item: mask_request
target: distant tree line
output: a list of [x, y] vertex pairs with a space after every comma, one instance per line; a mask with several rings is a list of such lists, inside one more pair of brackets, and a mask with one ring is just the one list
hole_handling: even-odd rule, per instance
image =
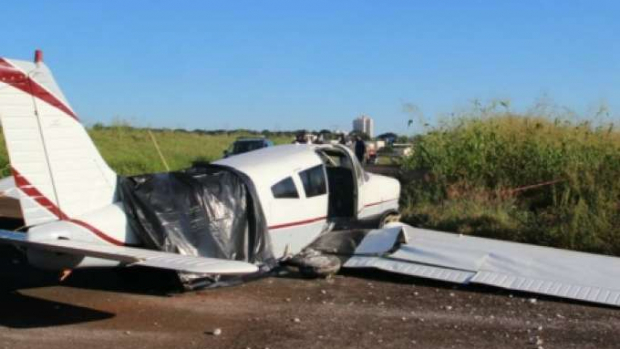
[[[182, 128], [137, 127], [132, 125], [128, 122], [115, 120], [111, 124], [107, 125], [100, 122], [94, 124], [90, 127], [95, 130], [114, 129], [123, 129], [150, 130], [154, 132], [172, 132], [205, 135], [230, 135], [243, 134], [257, 136], [263, 136], [267, 138], [274, 137], [289, 137], [294, 138], [299, 134], [310, 133], [322, 135], [324, 140], [338, 139], [341, 134], [326, 129], [314, 130], [299, 129], [295, 130], [284, 130], [274, 131], [266, 129], [260, 131], [256, 130], [242, 128], [232, 129], [213, 129], [209, 130], [203, 129], [197, 129], [189, 130]], [[406, 143], [410, 141], [410, 137], [397, 135], [394, 133], [388, 132], [375, 137], [384, 140], [390, 139], [399, 143]], [[367, 134], [355, 131], [352, 131], [345, 135], [351, 138], [358, 136], [367, 141], [371, 139]]]

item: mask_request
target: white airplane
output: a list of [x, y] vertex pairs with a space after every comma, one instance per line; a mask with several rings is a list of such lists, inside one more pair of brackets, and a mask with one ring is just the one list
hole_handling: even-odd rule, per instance
[[[27, 234], [5, 231], [0, 231], [0, 241], [25, 247], [29, 262], [36, 267], [53, 270], [69, 270], [94, 267], [116, 267], [120, 265], [139, 265], [195, 273], [220, 275], [253, 273], [258, 270], [256, 265], [242, 261], [183, 255], [139, 248], [141, 241], [128, 223], [128, 218], [119, 199], [118, 176], [105, 162], [42, 60], [42, 52], [36, 51], [34, 62], [0, 58], [0, 117], [25, 224], [29, 227]], [[279, 259], [296, 254], [318, 237], [336, 219], [383, 222], [391, 220], [397, 215], [400, 185], [395, 179], [366, 173], [348, 147], [336, 145], [285, 145], [266, 148], [216, 161], [217, 165], [235, 169], [251, 178], [263, 210], [268, 229], [273, 256]]]
[[[333, 252], [334, 248], [325, 242], [334, 236], [338, 246], [338, 234], [321, 234], [329, 229], [332, 221], [340, 219], [378, 221], [383, 228], [363, 232], [362, 239], [341, 250], [349, 256], [342, 266], [346, 268], [374, 268], [390, 272], [462, 284], [478, 284], [620, 307], [620, 258], [590, 254], [419, 229], [391, 221], [398, 212], [399, 184], [395, 179], [365, 173], [349, 149], [335, 145], [286, 145], [267, 148], [217, 161], [216, 164], [243, 174], [251, 181], [264, 213], [271, 254], [278, 260], [295, 254], [308, 246], [323, 252]], [[142, 241], [131, 227], [119, 195], [118, 176], [107, 166], [58, 87], [38, 51], [34, 63], [0, 58], [0, 117], [24, 219], [29, 228], [27, 234], [0, 230], [0, 243], [13, 244], [25, 248], [30, 263], [41, 268], [56, 270], [96, 267], [112, 267], [138, 265], [208, 275], [232, 275], [255, 273], [260, 265], [237, 260], [184, 255], [136, 247]]]

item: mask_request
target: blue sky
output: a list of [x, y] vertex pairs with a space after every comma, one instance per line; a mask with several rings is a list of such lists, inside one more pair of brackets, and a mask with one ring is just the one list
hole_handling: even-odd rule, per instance
[[31, 59], [34, 48], [43, 48], [46, 60], [78, 115], [88, 123], [109, 122], [117, 117], [142, 126], [197, 128], [310, 129], [333, 128], [350, 129], [352, 119], [364, 112], [375, 119], [377, 131], [416, 132], [417, 126], [407, 129], [408, 114], [402, 110], [405, 103], [418, 105], [426, 121], [434, 123], [440, 115], [471, 106], [472, 100], [510, 99], [514, 110], [525, 110], [543, 95], [586, 116], [603, 103], [609, 105], [614, 119], [620, 109], [620, 3], [616, 1], [204, 1], [57, 1], [13, 1], [3, 6], [0, 42], [1, 57]]

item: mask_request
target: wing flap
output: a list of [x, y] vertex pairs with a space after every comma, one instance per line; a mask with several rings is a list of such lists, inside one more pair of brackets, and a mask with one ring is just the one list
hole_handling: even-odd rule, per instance
[[28, 248], [33, 248], [55, 252], [107, 259], [121, 262], [128, 265], [136, 265], [194, 273], [225, 275], [248, 274], [258, 271], [258, 267], [252, 264], [244, 262], [211, 258], [188, 256], [177, 254], [131, 247], [95, 244], [71, 240], [57, 240], [29, 241], [26, 234], [0, 230], [0, 243], [7, 243]]
[[570, 251], [538, 246], [438, 232], [400, 225], [370, 232], [357, 248], [354, 255], [344, 266], [352, 268], [371, 267], [391, 272], [464, 284], [470, 283], [488, 285], [513, 290], [615, 306], [620, 306], [620, 258]]
[[393, 259], [363, 256], [354, 256], [346, 262], [345, 267], [352, 268], [376, 268], [385, 271], [414, 276], [449, 282], [460, 283], [466, 283], [476, 274], [473, 272], [453, 269], [436, 266], [426, 265]]

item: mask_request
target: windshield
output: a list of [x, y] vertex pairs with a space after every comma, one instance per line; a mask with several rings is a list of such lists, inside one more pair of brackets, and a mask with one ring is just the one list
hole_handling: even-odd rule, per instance
[[239, 141], [234, 143], [233, 154], [239, 154], [243, 153], [262, 148], [264, 143], [262, 140], [257, 140], [255, 141]]

